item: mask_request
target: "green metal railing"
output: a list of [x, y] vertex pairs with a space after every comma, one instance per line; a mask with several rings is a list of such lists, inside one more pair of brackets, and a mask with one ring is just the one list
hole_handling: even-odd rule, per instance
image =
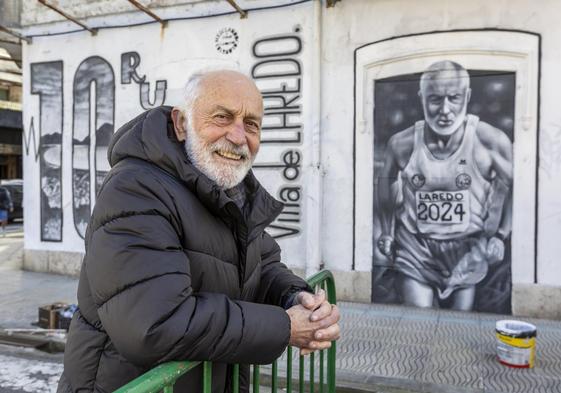
[[[173, 393], [173, 385], [181, 376], [202, 364], [203, 370], [203, 393], [211, 393], [212, 373], [212, 363], [208, 361], [176, 361], [163, 364], [156, 367], [115, 391], [115, 393]], [[336, 342], [332, 341], [330, 349], [319, 351], [319, 370], [317, 384], [317, 393], [335, 393], [335, 378]], [[326, 269], [314, 275], [307, 280], [308, 284], [314, 289], [323, 288], [326, 292], [328, 301], [332, 304], [336, 304], [336, 290], [332, 273]], [[288, 347], [286, 353], [286, 377], [284, 381], [286, 385], [286, 392], [291, 393], [294, 387], [293, 382], [293, 347]], [[315, 393], [316, 383], [316, 354], [312, 352], [309, 356], [308, 373], [308, 393]], [[298, 392], [302, 393], [306, 392], [305, 357], [299, 355]], [[280, 389], [278, 358], [271, 366], [271, 393], [277, 393]], [[259, 393], [261, 375], [259, 366], [254, 364], [252, 381], [253, 393]], [[239, 365], [235, 364], [233, 368], [232, 389], [233, 393], [239, 393]], [[327, 352], [327, 364], [325, 364], [325, 352]]]

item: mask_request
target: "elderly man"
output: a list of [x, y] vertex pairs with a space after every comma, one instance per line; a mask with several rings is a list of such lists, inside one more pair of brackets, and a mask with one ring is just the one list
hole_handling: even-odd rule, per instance
[[[86, 250], [78, 291], [79, 310], [73, 318], [68, 339], [59, 391], [113, 391], [158, 364], [172, 360], [213, 360], [213, 392], [228, 392], [232, 385], [232, 364], [269, 363], [282, 354], [288, 344], [299, 347], [304, 354], [329, 347], [331, 341], [339, 338], [338, 309], [326, 302], [324, 293], [313, 294], [305, 282], [280, 263], [280, 247], [264, 230], [281, 211], [282, 205], [266, 192], [249, 170], [259, 149], [263, 107], [261, 95], [253, 82], [242, 74], [232, 71], [216, 71], [193, 76], [187, 84], [184, 105], [176, 108], [162, 107], [146, 112], [123, 126], [113, 137], [108, 154], [112, 168], [102, 186], [86, 233]], [[203, 387], [201, 369], [188, 373], [178, 381], [174, 391], [197, 392]], [[248, 390], [248, 368], [241, 366], [241, 389]]]
[[[421, 76], [419, 93], [422, 103], [425, 119], [391, 137], [388, 143], [384, 165], [378, 186], [382, 232], [377, 244], [382, 253], [395, 260], [395, 267], [401, 274], [400, 291], [405, 304], [431, 308], [434, 300], [449, 299], [451, 308], [468, 311], [473, 307], [476, 285], [485, 277], [489, 265], [502, 260], [504, 256], [504, 240], [510, 234], [511, 218], [512, 144], [504, 132], [466, 112], [471, 95], [469, 74], [461, 65], [450, 61], [441, 61], [431, 65]], [[394, 184], [401, 184], [396, 193]]]

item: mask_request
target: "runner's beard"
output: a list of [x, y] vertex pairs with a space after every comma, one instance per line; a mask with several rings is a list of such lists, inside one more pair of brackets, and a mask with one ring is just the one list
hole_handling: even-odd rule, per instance
[[[190, 126], [190, 122], [187, 121], [185, 125], [187, 133], [185, 144], [185, 149], [188, 157], [194, 166], [222, 189], [229, 189], [241, 183], [251, 168], [254, 160], [247, 145], [238, 146], [228, 141], [223, 137], [214, 143], [208, 144], [203, 141], [195, 130]], [[226, 151], [241, 156], [239, 162], [232, 161], [232, 163], [227, 162], [228, 159], [219, 157], [216, 151]]]
[[443, 136], [447, 136], [451, 135], [458, 130], [465, 120], [467, 115], [467, 105], [465, 105], [460, 113], [456, 117], [451, 125], [447, 126], [442, 126], [438, 124], [438, 117], [440, 116], [431, 117], [428, 115], [424, 105], [423, 104], [423, 109], [425, 118], [427, 123], [432, 130], [436, 133]]

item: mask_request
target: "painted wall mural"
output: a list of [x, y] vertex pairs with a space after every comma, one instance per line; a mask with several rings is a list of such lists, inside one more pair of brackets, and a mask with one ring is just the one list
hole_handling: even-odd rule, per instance
[[[29, 74], [33, 88], [28, 92], [25, 126], [26, 161], [34, 174], [39, 166], [34, 164], [32, 142], [40, 153], [43, 201], [41, 206], [27, 210], [29, 215], [42, 215], [41, 237], [28, 237], [26, 248], [50, 249], [48, 242], [63, 242], [52, 249], [81, 252], [88, 223], [98, 190], [110, 169], [107, 158], [107, 150], [111, 137], [118, 127], [144, 111], [162, 105], [175, 105], [181, 103], [184, 83], [192, 72], [214, 68], [232, 68], [241, 70], [254, 78], [264, 98], [264, 117], [260, 152], [254, 165], [254, 173], [273, 196], [285, 203], [284, 209], [267, 230], [282, 243], [284, 257], [291, 261], [292, 266], [305, 265], [301, 255], [305, 246], [304, 225], [304, 170], [308, 157], [305, 147], [311, 134], [305, 132], [312, 119], [306, 115], [309, 99], [306, 95], [312, 80], [306, 78], [305, 70], [311, 59], [311, 48], [306, 51], [304, 40], [312, 34], [311, 24], [305, 22], [309, 13], [305, 12], [272, 29], [250, 29], [234, 15], [213, 19], [177, 21], [162, 30], [159, 25], [144, 25], [124, 29], [104, 31], [95, 36], [83, 34], [34, 38], [34, 44], [28, 47]], [[250, 22], [269, 26], [279, 18], [271, 13], [269, 22], [255, 19]], [[71, 49], [62, 54], [57, 49], [61, 44]], [[40, 107], [34, 94], [40, 95]], [[39, 140], [35, 140], [35, 133], [42, 135]]]
[[[42, 241], [62, 241], [62, 142], [63, 120], [63, 94], [62, 90], [63, 70], [63, 61], [48, 62], [31, 64], [31, 81], [30, 86], [31, 94], [39, 94], [39, 171], [41, 196], [40, 203], [40, 228]], [[33, 117], [30, 128], [34, 130]]]
[[114, 128], [114, 100], [115, 79], [111, 65], [105, 60], [97, 55], [86, 59], [79, 65], [74, 77], [73, 94], [74, 100], [73, 111], [72, 160], [73, 214], [75, 227], [80, 236], [84, 238], [92, 206], [91, 197], [90, 148], [94, 149], [94, 157], [93, 162], [95, 191], [96, 195], [109, 169], [109, 164], [106, 157], [110, 139]]
[[[114, 131], [115, 115], [115, 77], [112, 65], [101, 56], [92, 56], [83, 60], [77, 68], [73, 79], [72, 102], [72, 214], [76, 231], [80, 237], [84, 238], [95, 196], [110, 168], [107, 158], [107, 151], [111, 137]], [[63, 101], [63, 61], [30, 64], [31, 93], [40, 95], [39, 150], [41, 181], [41, 241], [62, 241], [62, 155]], [[136, 70], [141, 60], [140, 55], [134, 51], [121, 55], [121, 84], [137, 83], [139, 90], [139, 104], [145, 110], [165, 103], [167, 80], [157, 80], [153, 99], [150, 98], [150, 85], [146, 80], [146, 76], [139, 76]], [[26, 155], [29, 155], [29, 147], [35, 140], [35, 124], [32, 116], [26, 141]]]
[[511, 279], [510, 239], [512, 211], [515, 73], [467, 69], [460, 64], [443, 59], [432, 64], [423, 73], [396, 76], [375, 81], [374, 104], [374, 240], [372, 282], [372, 301], [387, 303], [403, 303], [408, 305], [510, 313]]

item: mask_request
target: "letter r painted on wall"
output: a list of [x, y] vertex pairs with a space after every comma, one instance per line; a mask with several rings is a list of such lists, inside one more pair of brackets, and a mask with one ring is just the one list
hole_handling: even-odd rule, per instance
[[139, 101], [142, 108], [147, 110], [164, 104], [166, 96], [167, 84], [167, 80], [157, 80], [153, 100], [150, 99], [150, 83], [146, 81], [146, 75], [140, 76], [137, 71], [141, 61], [140, 55], [136, 52], [126, 52], [121, 55], [121, 84], [130, 84], [133, 82], [139, 85]]

